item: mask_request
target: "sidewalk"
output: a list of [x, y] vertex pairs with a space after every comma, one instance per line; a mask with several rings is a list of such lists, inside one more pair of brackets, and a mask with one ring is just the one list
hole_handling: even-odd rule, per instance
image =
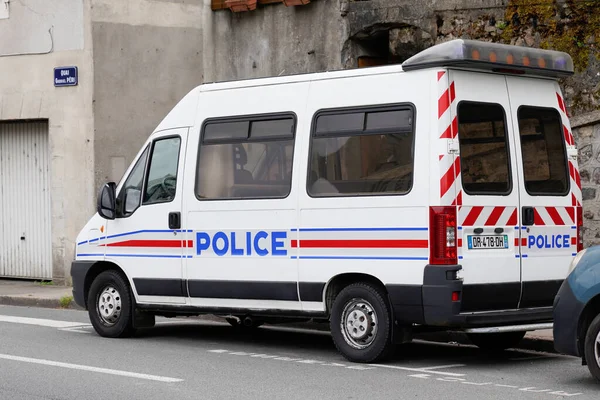
[[[35, 307], [81, 309], [72, 300], [72, 287], [46, 285], [30, 281], [12, 280], [4, 280], [0, 279], [0, 305], [7, 305]], [[540, 330], [528, 332], [523, 341], [521, 347], [529, 349], [550, 352], [554, 352], [553, 345], [553, 334], [552, 330]], [[458, 333], [449, 333], [447, 334], [436, 334], [431, 340], [446, 342], [457, 341], [464, 342], [463, 334]], [[305, 324], [304, 327], [311, 328], [311, 324]], [[320, 330], [324, 328], [321, 323], [318, 325]], [[210, 315], [205, 319], [213, 319]]]
[[61, 308], [80, 309], [72, 300], [72, 288], [65, 286], [56, 286], [49, 284], [44, 284], [37, 282], [22, 280], [16, 280], [0, 279], [0, 305], [8, 305], [38, 307], [53, 308]]

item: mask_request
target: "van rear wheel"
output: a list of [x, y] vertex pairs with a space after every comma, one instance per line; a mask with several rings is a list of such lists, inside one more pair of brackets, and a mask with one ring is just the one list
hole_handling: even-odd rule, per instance
[[135, 331], [133, 325], [132, 302], [131, 291], [129, 285], [119, 272], [112, 270], [101, 272], [93, 281], [88, 294], [88, 313], [93, 327], [100, 336], [113, 338], [130, 337]]
[[349, 361], [363, 363], [369, 363], [384, 360], [392, 354], [394, 347], [391, 340], [391, 310], [385, 299], [386, 297], [382, 290], [368, 283], [355, 283], [344, 288], [335, 298], [332, 308], [330, 322], [331, 333], [335, 345], [339, 352]]
[[519, 331], [515, 332], [508, 332], [486, 333], [470, 333], [468, 336], [472, 343], [483, 350], [496, 352], [505, 350], [517, 346], [521, 340], [522, 340], [526, 333], [525, 331]]

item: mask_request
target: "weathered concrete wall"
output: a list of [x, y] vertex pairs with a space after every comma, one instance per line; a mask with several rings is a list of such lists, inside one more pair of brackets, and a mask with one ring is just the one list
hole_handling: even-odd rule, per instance
[[93, 0], [92, 22], [94, 49], [94, 66], [95, 174], [95, 185], [96, 191], [106, 180], [118, 181], [144, 141], [171, 108], [190, 90], [202, 82], [203, 63], [202, 50], [202, 31], [200, 27], [202, 5], [180, 1], [116, 0]]
[[[93, 185], [93, 125], [92, 110], [93, 72], [92, 68], [89, 25], [84, 22], [89, 18], [89, 1], [59, 0], [51, 3], [45, 0], [22, 0], [10, 2], [10, 18], [0, 20], [0, 112], [0, 120], [49, 119], [50, 168], [51, 174], [51, 215], [53, 270], [53, 279], [59, 283], [69, 279], [70, 262], [73, 258], [74, 239], [91, 213], [95, 195]], [[56, 89], [53, 84], [53, 67], [74, 65], [79, 67], [79, 86]], [[33, 52], [46, 53], [37, 55], [29, 55]], [[11, 40], [3, 40], [6, 33]], [[55, 27], [48, 33], [50, 26]]]
[[600, 245], [600, 112], [595, 112], [571, 118], [571, 123], [573, 132], [579, 151], [578, 160], [581, 178], [582, 186], [584, 218], [584, 246]]
[[[9, 18], [0, 20], [0, 55], [42, 54], [54, 51], [81, 50], [84, 45], [84, 25], [83, 14], [84, 0], [20, 0], [8, 2]], [[4, 9], [4, 0], [0, 5]]]
[[227, 10], [215, 12], [210, 9], [210, 0], [195, 2], [160, 0], [93, 0], [92, 18], [94, 57], [95, 183], [96, 190], [107, 180], [118, 181], [143, 142], [168, 111], [194, 86], [207, 82], [321, 71], [341, 68], [341, 52], [344, 40], [344, 27], [341, 21], [340, 6], [337, 0], [319, 0], [306, 7], [286, 7], [282, 4], [262, 7], [258, 12], [235, 14]]
[[248, 13], [233, 13], [228, 10], [210, 11], [210, 0], [205, 0], [204, 17], [202, 21], [204, 58], [204, 81], [216, 81], [296, 74], [338, 69], [342, 68], [341, 55], [346, 34], [338, 0], [318, 0], [305, 6], [295, 7], [286, 7], [282, 4], [272, 4]]

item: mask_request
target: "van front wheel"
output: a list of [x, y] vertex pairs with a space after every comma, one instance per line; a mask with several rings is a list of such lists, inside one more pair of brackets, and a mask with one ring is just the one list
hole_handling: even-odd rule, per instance
[[526, 333], [525, 331], [519, 331], [515, 332], [508, 332], [486, 333], [470, 333], [468, 336], [472, 343], [483, 350], [490, 351], [500, 351], [517, 346], [521, 340], [522, 340]]
[[88, 313], [93, 327], [100, 336], [113, 338], [126, 337], [131, 336], [134, 332], [132, 313], [132, 301], [131, 292], [128, 284], [124, 278], [116, 271], [110, 270], [101, 273], [93, 281], [89, 291], [88, 300]]
[[394, 347], [391, 340], [391, 313], [390, 308], [385, 300], [385, 296], [379, 288], [367, 283], [357, 283], [348, 286], [341, 291], [335, 299], [332, 307], [330, 323], [332, 337], [338, 351], [347, 359], [352, 362], [369, 363], [383, 360], [391, 355]]

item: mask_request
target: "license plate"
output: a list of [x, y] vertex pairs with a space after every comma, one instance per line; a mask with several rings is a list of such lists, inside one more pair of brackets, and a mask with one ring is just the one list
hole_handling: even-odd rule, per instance
[[509, 246], [508, 239], [508, 235], [468, 235], [467, 238], [468, 245], [468, 249], [507, 249]]

